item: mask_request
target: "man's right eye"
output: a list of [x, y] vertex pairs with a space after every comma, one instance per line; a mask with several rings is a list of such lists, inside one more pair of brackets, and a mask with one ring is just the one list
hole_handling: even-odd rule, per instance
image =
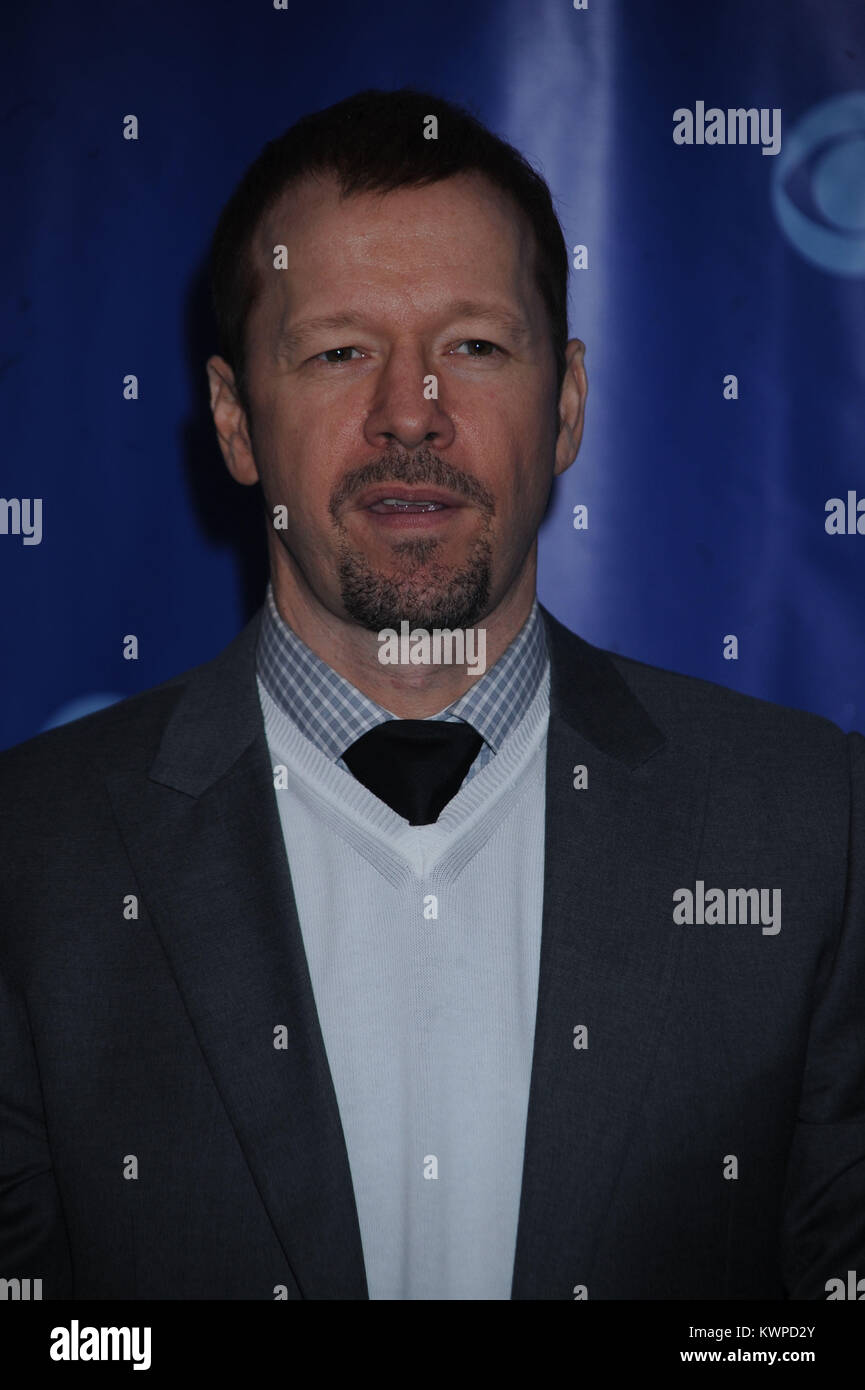
[[351, 346], [347, 346], [326, 350], [316, 356], [313, 360], [320, 361], [324, 359], [330, 364], [336, 364], [351, 360], [348, 356], [338, 356], [338, 354], [349, 354], [353, 352], [358, 352], [359, 350]]

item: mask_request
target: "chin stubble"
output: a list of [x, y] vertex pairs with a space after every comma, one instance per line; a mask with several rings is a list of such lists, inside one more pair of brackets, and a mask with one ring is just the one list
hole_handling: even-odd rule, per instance
[[350, 547], [344, 538], [341, 542], [338, 569], [342, 600], [347, 613], [363, 627], [377, 632], [387, 628], [397, 628], [404, 619], [414, 627], [451, 629], [472, 628], [486, 611], [491, 585], [492, 548], [485, 534], [475, 540], [465, 565], [457, 569], [428, 558], [441, 544], [438, 540], [421, 539], [401, 541], [393, 547], [394, 558], [401, 564], [402, 572], [397, 578], [377, 572], [362, 554]]
[[[456, 471], [429, 450], [419, 450], [409, 457], [386, 456], [355, 471], [343, 483], [331, 503], [331, 513], [339, 530], [338, 573], [343, 604], [350, 617], [370, 631], [397, 628], [403, 620], [418, 628], [471, 628], [485, 613], [491, 589], [492, 550], [489, 535], [495, 508], [493, 496], [476, 480]], [[483, 531], [473, 542], [465, 563], [457, 569], [436, 559], [444, 544], [437, 538], [410, 538], [393, 543], [390, 551], [396, 573], [384, 573], [372, 566], [364, 553], [350, 542], [338, 514], [343, 503], [378, 481], [415, 485], [426, 483], [455, 491], [480, 510], [486, 519]]]

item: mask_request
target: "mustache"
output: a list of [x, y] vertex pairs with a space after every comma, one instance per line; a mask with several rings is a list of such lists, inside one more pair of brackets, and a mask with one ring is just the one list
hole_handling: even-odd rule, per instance
[[378, 483], [400, 483], [410, 486], [426, 483], [452, 491], [491, 515], [495, 514], [495, 499], [487, 487], [477, 479], [454, 467], [432, 451], [426, 448], [410, 452], [390, 452], [364, 464], [346, 474], [331, 496], [329, 508], [332, 517], [336, 522], [340, 510], [355, 496], [370, 485]]

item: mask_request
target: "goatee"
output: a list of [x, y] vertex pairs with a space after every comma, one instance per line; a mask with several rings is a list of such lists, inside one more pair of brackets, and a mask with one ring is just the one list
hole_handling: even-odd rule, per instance
[[[491, 588], [492, 548], [488, 538], [495, 512], [495, 498], [483, 483], [449, 464], [424, 446], [410, 454], [395, 449], [347, 474], [331, 498], [330, 511], [340, 536], [338, 570], [343, 604], [348, 615], [368, 630], [397, 629], [403, 620], [416, 628], [471, 628], [485, 615]], [[367, 486], [380, 482], [400, 482], [414, 486], [427, 483], [454, 491], [484, 517], [484, 530], [474, 541], [465, 562], [459, 569], [435, 559], [444, 547], [438, 538], [425, 537], [401, 540], [390, 547], [392, 563], [387, 574], [373, 568], [363, 552], [351, 545], [341, 517], [342, 507]]]
[[406, 573], [396, 578], [374, 570], [364, 555], [350, 548], [344, 538], [341, 544], [338, 569], [343, 604], [350, 617], [369, 630], [378, 632], [386, 628], [398, 629], [403, 620], [418, 628], [462, 629], [474, 627], [486, 611], [491, 585], [492, 549], [486, 537], [481, 535], [474, 543], [466, 563], [458, 569], [440, 564], [429, 558], [440, 543], [430, 539], [405, 540], [392, 547], [394, 558], [405, 563]]

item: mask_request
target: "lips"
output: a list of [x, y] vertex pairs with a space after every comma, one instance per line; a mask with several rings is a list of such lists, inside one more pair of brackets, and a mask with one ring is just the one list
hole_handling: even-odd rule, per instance
[[406, 502], [396, 499], [386, 499], [374, 504], [368, 509], [378, 514], [397, 513], [420, 513], [437, 512], [447, 509], [443, 504], [431, 501]]
[[410, 488], [396, 484], [380, 484], [361, 493], [355, 505], [360, 509], [369, 509], [381, 514], [405, 512], [430, 511], [464, 506], [464, 499], [457, 494], [441, 488], [421, 486]]

